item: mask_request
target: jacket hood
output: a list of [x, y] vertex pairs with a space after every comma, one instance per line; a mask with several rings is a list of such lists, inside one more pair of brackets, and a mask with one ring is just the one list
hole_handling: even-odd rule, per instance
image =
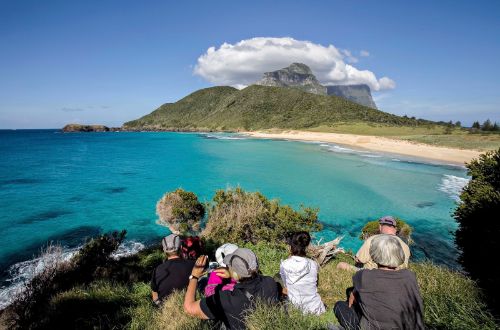
[[282, 262], [282, 267], [285, 272], [287, 277], [292, 284], [298, 281], [309, 273], [311, 269], [311, 260], [303, 257], [293, 256], [283, 261]]

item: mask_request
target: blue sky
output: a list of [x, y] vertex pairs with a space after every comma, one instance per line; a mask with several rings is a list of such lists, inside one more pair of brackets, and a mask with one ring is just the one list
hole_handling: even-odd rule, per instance
[[[220, 75], [227, 74], [214, 69], [211, 76], [195, 74], [198, 59], [212, 46], [217, 52], [223, 43], [231, 45], [254, 38], [291, 38], [299, 43], [304, 42], [327, 48], [330, 44], [343, 54], [343, 61], [360, 71], [369, 70], [377, 79], [388, 77], [395, 82], [395, 88], [382, 88], [374, 94], [378, 107], [385, 111], [436, 120], [459, 120], [466, 124], [488, 118], [500, 122], [500, 1], [248, 1], [46, 1], [0, 0], [0, 128], [58, 128], [69, 122], [94, 123], [116, 126], [150, 112], [163, 103], [175, 101], [198, 89], [214, 85]], [[353, 54], [352, 60], [346, 56], [345, 49]]]

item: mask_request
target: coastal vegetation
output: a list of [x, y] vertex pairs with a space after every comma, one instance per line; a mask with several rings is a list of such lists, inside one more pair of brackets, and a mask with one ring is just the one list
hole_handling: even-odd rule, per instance
[[[62, 260], [52, 253], [46, 254], [47, 260], [53, 260], [46, 269], [25, 285], [26, 289], [2, 315], [2, 319], [8, 318], [13, 329], [52, 329], [56, 328], [97, 329], [210, 329], [210, 323], [187, 316], [182, 309], [183, 292], [174, 293], [160, 309], [151, 303], [149, 281], [151, 272], [163, 259], [163, 253], [159, 244], [147, 248], [133, 255], [117, 259], [111, 255], [126, 236], [124, 232], [96, 237], [90, 241], [69, 261]], [[250, 193], [238, 188], [217, 192], [209, 206], [206, 228], [214, 227], [214, 222], [223, 225], [221, 231], [210, 230], [202, 233], [208, 255], [213, 259], [214, 249], [221, 243], [233, 240], [255, 252], [259, 259], [260, 268], [263, 274], [273, 276], [279, 271], [280, 261], [288, 256], [284, 232], [297, 229], [316, 230], [320, 228], [316, 209], [297, 210], [267, 198], [259, 193]], [[489, 312], [481, 291], [473, 280], [459, 272], [425, 262], [410, 262], [410, 267], [416, 274], [425, 306], [425, 322], [429, 329], [496, 329], [495, 320]], [[258, 305], [256, 311], [248, 316], [247, 324], [250, 329], [288, 329], [292, 328], [326, 329], [328, 325], [337, 322], [331, 310], [336, 301], [345, 299], [345, 289], [352, 285], [351, 273], [336, 269], [336, 265], [341, 261], [353, 263], [353, 256], [347, 253], [338, 255], [320, 269], [319, 293], [328, 307], [328, 312], [320, 317], [304, 315], [291, 307]], [[267, 227], [261, 232], [253, 232], [259, 239], [248, 238], [245, 226], [226, 227], [228, 219], [237, 220], [239, 216], [248, 224]], [[252, 213], [243, 208], [254, 208], [256, 204], [260, 211]], [[230, 237], [222, 235], [222, 230], [232, 230]], [[271, 221], [263, 222], [263, 215], [270, 217]], [[298, 221], [300, 225], [294, 225], [291, 221]]]
[[270, 200], [258, 192], [247, 192], [240, 188], [221, 190], [216, 192], [210, 209], [206, 226], [202, 234], [207, 238], [215, 241], [244, 242], [242, 243], [265, 241], [271, 242], [284, 240], [289, 233], [302, 230], [314, 232], [322, 229], [317, 215], [318, 209], [303, 207], [297, 211], [287, 205], [283, 205], [277, 200]]
[[136, 120], [130, 121], [124, 124], [124, 129], [203, 130], [233, 130], [242, 131], [268, 129], [308, 129], [321, 126], [333, 126], [345, 122], [364, 122], [413, 127], [423, 125], [437, 125], [433, 121], [398, 116], [358, 104], [333, 95], [318, 95], [291, 88], [252, 85], [241, 90], [230, 87], [212, 87], [197, 91], [174, 103], [165, 104], [150, 114]]
[[158, 223], [167, 226], [171, 232], [178, 234], [188, 234], [199, 231], [200, 227], [200, 222], [205, 214], [205, 208], [203, 204], [199, 202], [198, 198], [194, 193], [185, 191], [181, 187], [173, 191], [165, 194], [156, 204], [156, 212], [159, 217]]
[[500, 149], [480, 155], [479, 159], [474, 160], [467, 164], [468, 174], [471, 179], [460, 195], [460, 203], [454, 214], [459, 226], [456, 232], [456, 242], [462, 251], [459, 260], [473, 279], [477, 280], [479, 285], [483, 288], [496, 315], [500, 315], [500, 288], [498, 284], [498, 273], [488, 267], [493, 260], [490, 252], [498, 250], [498, 238], [500, 234], [500, 225], [498, 218], [500, 211]]

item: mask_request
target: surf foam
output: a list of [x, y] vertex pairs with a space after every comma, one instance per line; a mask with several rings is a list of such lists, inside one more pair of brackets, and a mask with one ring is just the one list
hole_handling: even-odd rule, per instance
[[452, 198], [457, 201], [459, 201], [459, 197], [464, 187], [468, 184], [469, 180], [468, 178], [464, 178], [451, 175], [447, 175], [445, 174], [442, 179], [439, 185], [438, 189], [443, 192], [447, 194]]

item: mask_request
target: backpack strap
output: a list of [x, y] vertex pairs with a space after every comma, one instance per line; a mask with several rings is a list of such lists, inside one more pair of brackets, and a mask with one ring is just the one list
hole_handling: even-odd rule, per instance
[[243, 290], [245, 296], [249, 299], [251, 303], [253, 303], [255, 299], [253, 295], [249, 292], [247, 290]]

